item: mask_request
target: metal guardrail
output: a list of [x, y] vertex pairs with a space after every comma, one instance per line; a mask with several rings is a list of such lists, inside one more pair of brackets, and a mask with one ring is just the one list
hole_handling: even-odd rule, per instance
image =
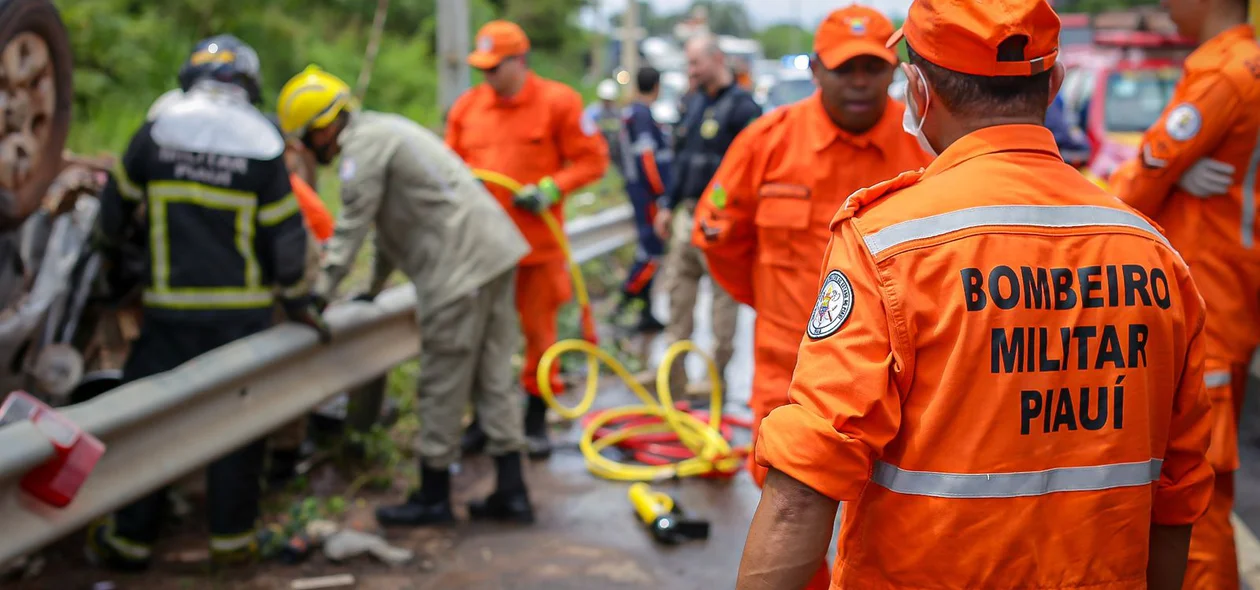
[[[325, 316], [335, 335], [332, 344], [320, 345], [314, 332], [302, 326], [285, 324], [215, 350], [169, 372], [122, 386], [96, 399], [64, 409], [65, 415], [106, 444], [108, 449], [76, 497], [67, 507], [58, 510], [29, 496], [18, 487], [21, 476], [53, 455], [51, 443], [27, 421], [0, 428], [0, 564], [37, 549], [217, 458], [292, 421], [331, 396], [371, 381], [419, 353], [420, 334], [413, 315], [415, 292], [409, 284], [384, 291], [373, 304], [351, 302], [330, 307]], [[575, 259], [586, 262], [634, 240], [635, 224], [631, 206], [625, 205], [567, 222], [566, 229]]]

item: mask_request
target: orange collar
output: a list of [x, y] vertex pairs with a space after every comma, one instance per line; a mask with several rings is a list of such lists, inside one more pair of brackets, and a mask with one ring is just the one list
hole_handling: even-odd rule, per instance
[[1220, 53], [1226, 48], [1236, 42], [1250, 40], [1255, 37], [1255, 28], [1249, 24], [1239, 24], [1220, 33], [1203, 43], [1188, 56], [1187, 61], [1193, 60], [1197, 61], [1206, 56], [1212, 56]]
[[951, 145], [924, 169], [923, 179], [942, 173], [967, 161], [982, 156], [1004, 152], [1034, 152], [1061, 161], [1058, 149], [1051, 131], [1041, 125], [1003, 125], [979, 129], [961, 138]]
[[809, 103], [808, 110], [810, 117], [810, 145], [820, 153], [838, 139], [842, 140], [860, 149], [872, 147], [882, 150], [896, 138], [891, 133], [903, 133], [900, 123], [902, 112], [896, 109], [896, 102], [890, 98], [881, 119], [872, 128], [861, 134], [854, 134], [843, 130], [835, 124], [825, 110], [820, 92], [816, 91], [807, 99]]

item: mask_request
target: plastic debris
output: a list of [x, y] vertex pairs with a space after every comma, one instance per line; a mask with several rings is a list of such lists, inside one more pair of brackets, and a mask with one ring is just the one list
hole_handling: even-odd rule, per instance
[[406, 549], [392, 546], [379, 536], [349, 529], [345, 529], [338, 532], [325, 540], [323, 550], [325, 556], [334, 561], [340, 561], [367, 553], [388, 564], [395, 565], [411, 561], [414, 557], [414, 553]]
[[305, 534], [313, 544], [319, 545], [323, 543], [338, 532], [339, 527], [336, 523], [326, 520], [319, 519], [308, 522], [305, 528]]
[[291, 590], [317, 590], [329, 588], [336, 588], [355, 585], [355, 579], [353, 575], [349, 574], [341, 574], [336, 575], [293, 580], [290, 585]]

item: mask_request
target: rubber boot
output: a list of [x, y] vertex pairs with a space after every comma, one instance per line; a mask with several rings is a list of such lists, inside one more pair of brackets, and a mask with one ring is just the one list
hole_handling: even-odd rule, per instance
[[495, 492], [484, 500], [471, 502], [468, 506], [469, 516], [474, 519], [492, 520], [528, 524], [535, 522], [533, 509], [530, 503], [522, 472], [522, 459], [520, 453], [512, 453], [495, 457], [497, 483]]
[[546, 459], [551, 455], [552, 447], [548, 434], [546, 419], [546, 402], [539, 396], [529, 395], [525, 416], [525, 433], [528, 449], [528, 454], [531, 459]]
[[212, 548], [210, 554], [210, 567], [215, 571], [245, 567], [257, 564], [260, 560], [260, 552], [258, 540], [254, 540], [250, 545], [232, 550], [216, 550]]
[[483, 452], [488, 440], [487, 436], [479, 425], [479, 421], [475, 417], [466, 429], [462, 438], [461, 443], [462, 453], [469, 456], [479, 454]]
[[421, 464], [421, 488], [410, 495], [405, 503], [399, 505], [378, 507], [376, 511], [376, 519], [382, 526], [426, 526], [452, 523], [455, 519], [450, 505], [450, 485], [451, 477], [449, 469], [432, 469]]
[[88, 529], [85, 550], [86, 557], [89, 563], [99, 568], [119, 572], [136, 573], [145, 571], [150, 567], [149, 549], [145, 547], [131, 550], [143, 553], [143, 557], [132, 557], [115, 545], [126, 542], [111, 536], [112, 527], [108, 519], [101, 519], [91, 524]]

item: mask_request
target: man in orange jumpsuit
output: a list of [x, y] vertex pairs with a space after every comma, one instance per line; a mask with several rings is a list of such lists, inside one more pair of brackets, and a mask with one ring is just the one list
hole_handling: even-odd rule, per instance
[[[531, 458], [548, 457], [551, 449], [546, 430], [545, 403], [540, 397], [536, 375], [539, 361], [545, 350], [557, 341], [558, 310], [573, 294], [565, 257], [559, 243], [538, 214], [546, 209], [563, 224], [563, 198], [574, 190], [601, 179], [609, 164], [608, 149], [597, 127], [582, 124], [582, 97], [570, 87], [534, 74], [528, 66], [529, 39], [517, 24], [495, 20], [483, 26], [476, 36], [476, 50], [469, 55], [468, 64], [484, 73], [485, 82], [468, 91], [455, 102], [448, 114], [446, 143], [473, 168], [493, 170], [529, 186], [517, 196], [497, 186], [490, 187], [532, 246], [532, 251], [522, 260], [517, 275], [516, 300], [526, 344], [522, 383], [529, 397], [525, 423]], [[465, 452], [475, 452], [486, 440], [475, 423], [465, 439]], [[558, 392], [563, 389], [557, 366], [551, 377], [552, 389]]]
[[[756, 310], [752, 396], [754, 442], [758, 423], [773, 409], [786, 403], [797, 351], [817, 295], [818, 273], [831, 233], [828, 227], [834, 214], [854, 191], [928, 164], [931, 159], [901, 127], [905, 106], [887, 96], [898, 58], [885, 44], [895, 30], [889, 18], [871, 8], [855, 5], [832, 12], [817, 29], [811, 68], [819, 90], [805, 100], [776, 110], [752, 123], [736, 138], [697, 208], [693, 243], [704, 251], [711, 275], [732, 298]], [[748, 467], [758, 485], [764, 483], [766, 469], [750, 459]], [[825, 589], [830, 579], [824, 562], [815, 587]]]
[[1204, 385], [1204, 305], [1184, 262], [1155, 226], [1064, 163], [1043, 118], [1064, 77], [1058, 57], [1059, 20], [1047, 0], [915, 0], [903, 29], [909, 52], [906, 129], [938, 157], [926, 168], [853, 193], [835, 216], [816, 301], [798, 355], [788, 402], [762, 420], [755, 452], [758, 462], [770, 469], [745, 548], [737, 589], [802, 589], [826, 551], [838, 502], [846, 502], [831, 587], [835, 590], [1030, 588], [1046, 589], [1177, 590], [1182, 583], [1191, 525], [1206, 511], [1213, 477], [1206, 456], [1211, 427]]
[[1190, 590], [1236, 590], [1241, 586], [1230, 516], [1233, 504], [1235, 471], [1239, 468], [1238, 431], [1248, 366], [1260, 340], [1260, 250], [1256, 246], [1257, 169], [1260, 159], [1260, 48], [1255, 39], [1255, 29], [1247, 24], [1247, 0], [1169, 0], [1166, 5], [1181, 34], [1204, 42], [1185, 62], [1185, 71], [1163, 116], [1145, 135], [1139, 158], [1118, 170], [1112, 188], [1123, 200], [1159, 223], [1192, 269], [1195, 282], [1203, 292], [1209, 311], [1206, 327], [1207, 359], [1206, 386], [1213, 405], [1214, 427], [1209, 457], [1216, 473], [1214, 498], [1206, 515], [1194, 526], [1185, 589]]

